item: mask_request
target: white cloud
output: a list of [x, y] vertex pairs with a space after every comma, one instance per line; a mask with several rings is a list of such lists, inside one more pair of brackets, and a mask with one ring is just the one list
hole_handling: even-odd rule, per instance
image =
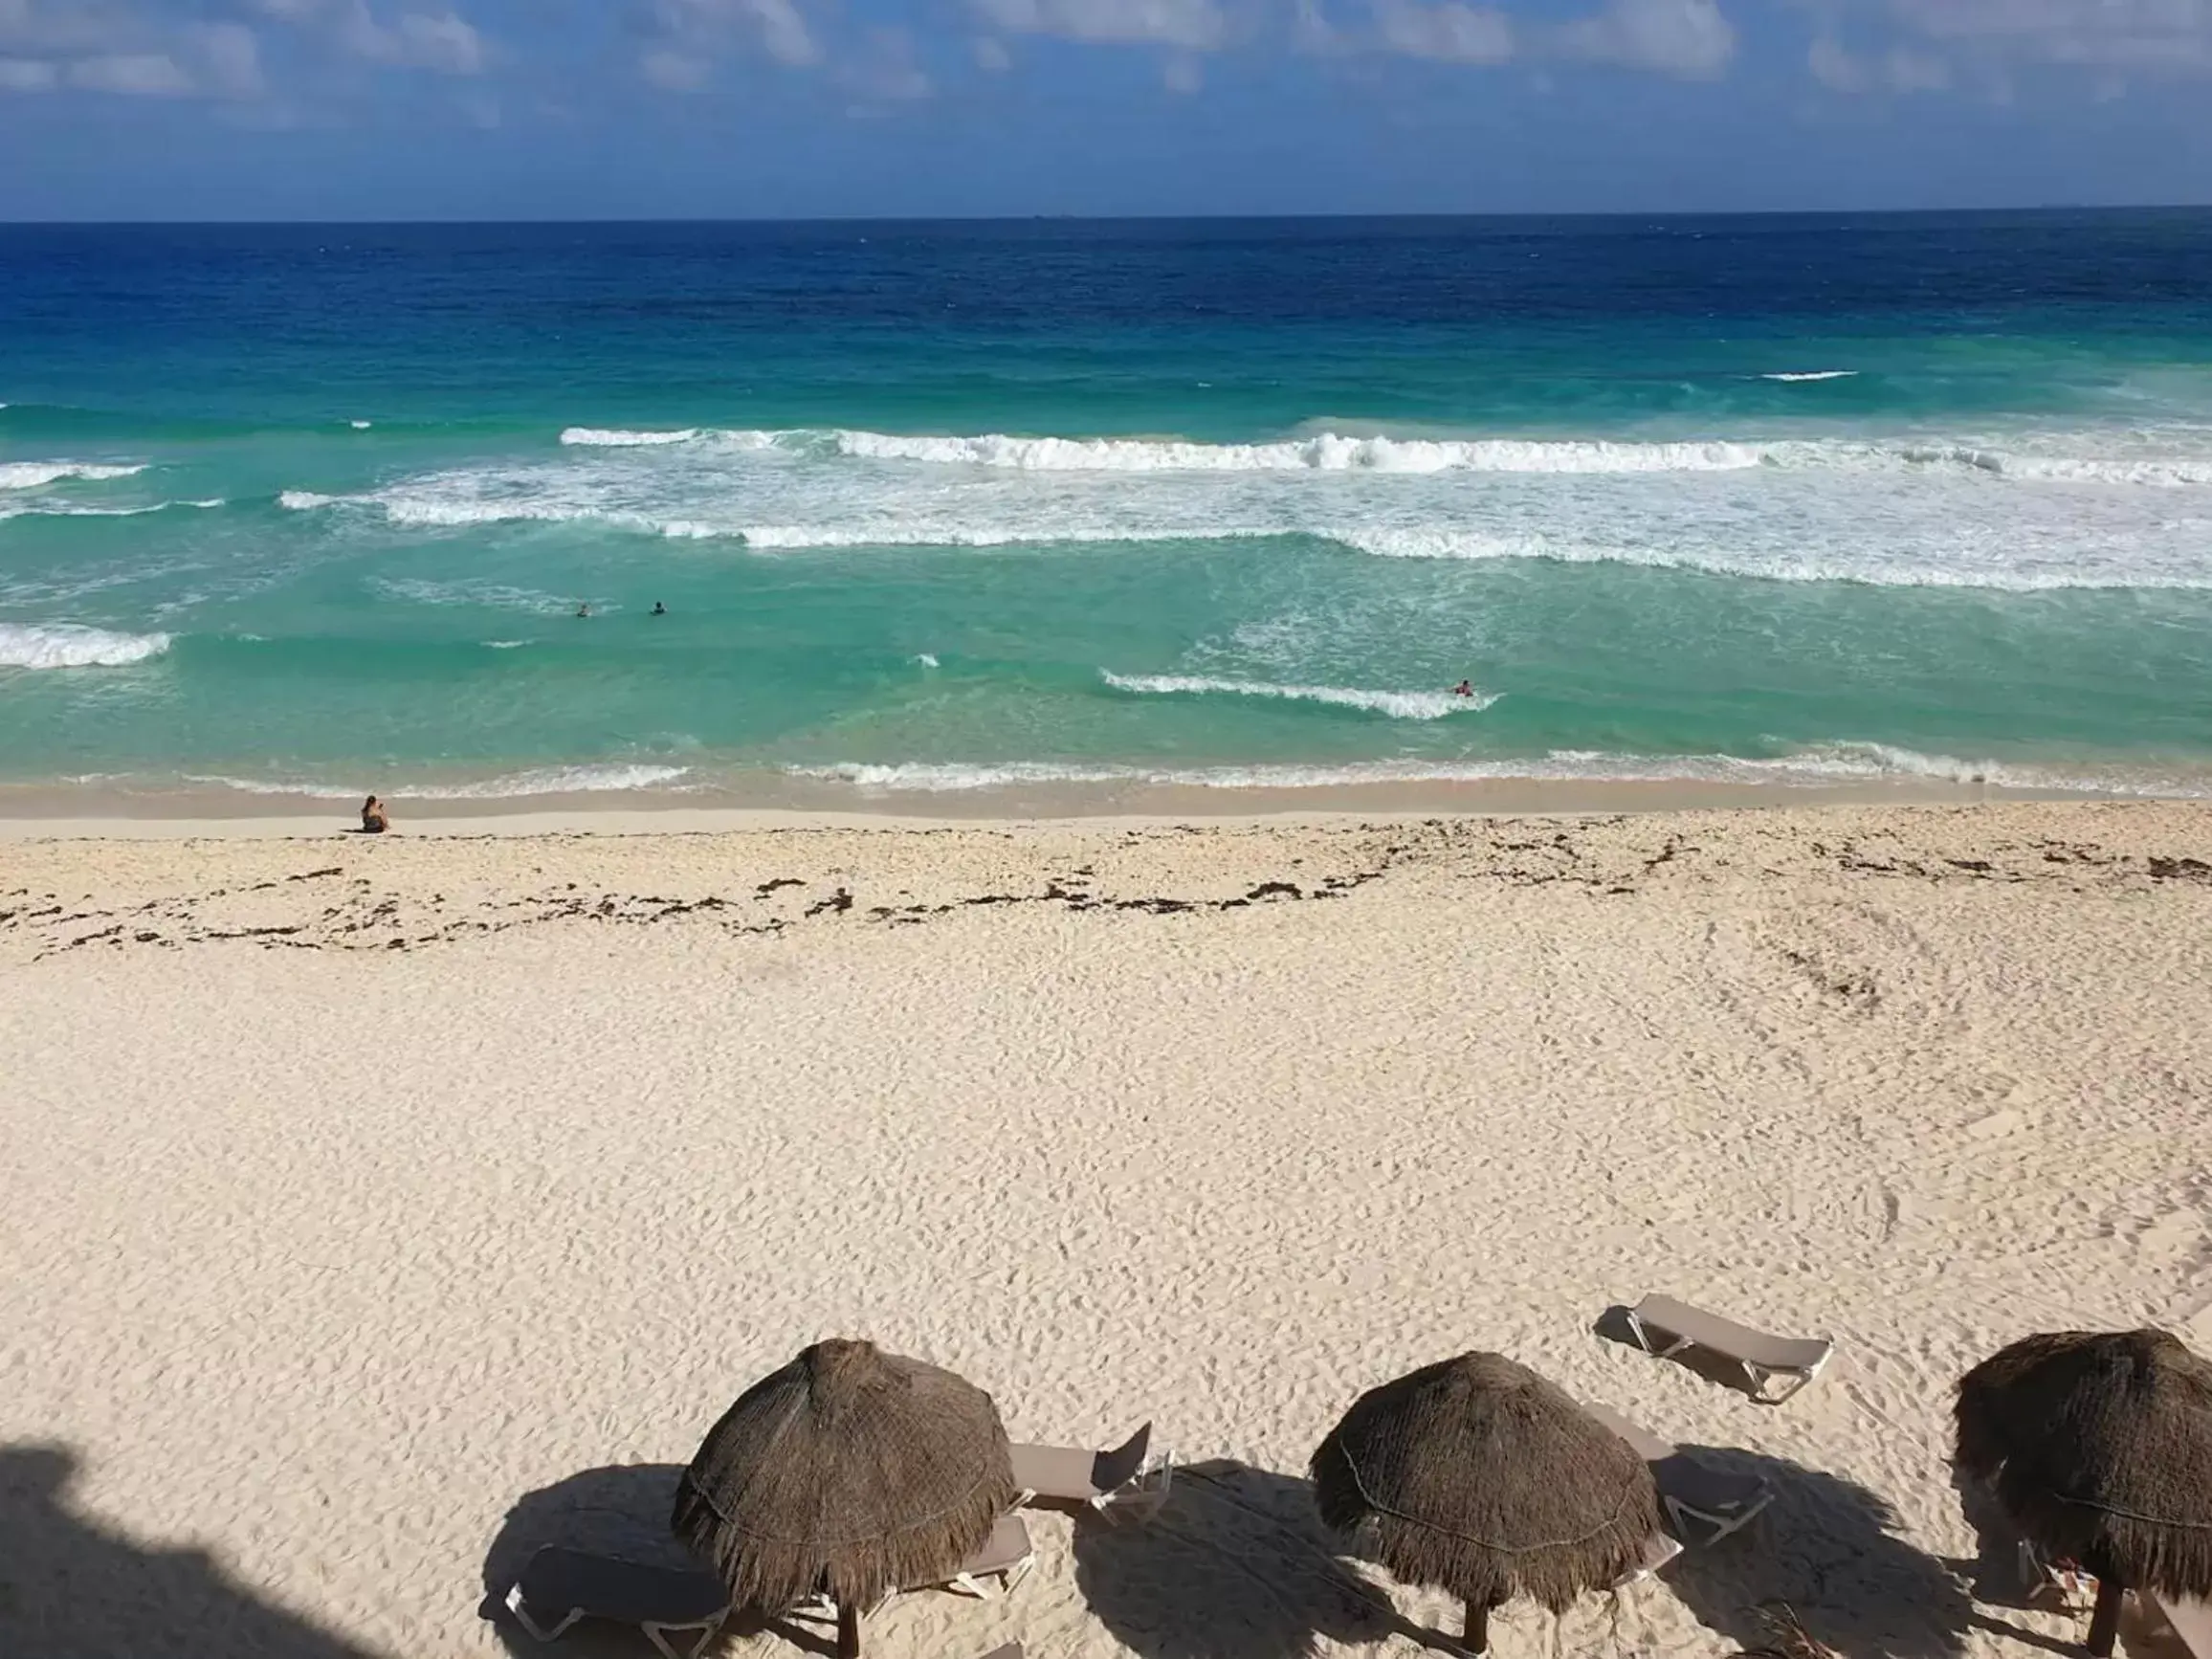
[[741, 10], [751, 16], [764, 49], [778, 61], [790, 66], [818, 62], [822, 53], [791, 0], [741, 0]]
[[71, 87], [123, 96], [163, 97], [186, 97], [196, 91], [194, 80], [168, 55], [158, 52], [101, 55], [78, 59], [68, 66], [65, 77]]
[[879, 111], [887, 106], [927, 100], [936, 93], [932, 79], [917, 60], [911, 34], [901, 27], [878, 27], [869, 31], [859, 55], [838, 68], [836, 79], [859, 100], [864, 113]]
[[2212, 71], [2212, 0], [1889, 0], [1887, 11], [1895, 25], [1930, 40], [1955, 45], [1994, 65], [2040, 63], [2105, 70], [2194, 73]]
[[1338, 32], [1327, 13], [1320, 0], [1294, 0], [1290, 40], [1295, 50], [1317, 55], [1325, 55], [1336, 51], [1339, 44]]
[[243, 99], [259, 95], [265, 88], [256, 35], [249, 29], [233, 22], [203, 26], [193, 33], [208, 90], [227, 98]]
[[55, 65], [42, 60], [12, 57], [0, 57], [0, 92], [18, 93], [33, 93], [52, 90], [57, 85], [60, 76]]
[[1215, 0], [969, 0], [971, 10], [988, 24], [1006, 33], [1051, 35], [1086, 43], [1136, 45], [1156, 44], [1207, 51], [1223, 44], [1228, 33], [1228, 18]]
[[457, 12], [450, 10], [436, 13], [407, 11], [388, 26], [377, 19], [365, 0], [351, 0], [341, 8], [336, 34], [344, 51], [368, 61], [395, 67], [426, 70], [456, 76], [476, 76], [485, 68], [485, 52], [480, 34]]
[[679, 55], [711, 59], [732, 33], [750, 36], [759, 48], [777, 62], [795, 68], [821, 63], [824, 54], [795, 0], [658, 0], [652, 11], [661, 41], [653, 51], [674, 51]]
[[1505, 62], [1515, 55], [1516, 41], [1512, 19], [1502, 11], [1449, 0], [1431, 7], [1417, 0], [1370, 0], [1380, 42], [1386, 50], [1409, 56], [1462, 62], [1490, 64]]
[[648, 81], [666, 90], [680, 92], [694, 92], [703, 87], [711, 77], [713, 66], [709, 60], [663, 47], [646, 50], [639, 57], [639, 72]]
[[1736, 34], [1714, 0], [1614, 0], [1601, 14], [1565, 26], [1560, 43], [1570, 55], [1641, 70], [1691, 77], [1713, 77], [1725, 70], [1735, 54]]
[[971, 41], [971, 52], [976, 67], [989, 73], [1003, 73], [1011, 69], [1013, 59], [1003, 42], [992, 36], [980, 36]]

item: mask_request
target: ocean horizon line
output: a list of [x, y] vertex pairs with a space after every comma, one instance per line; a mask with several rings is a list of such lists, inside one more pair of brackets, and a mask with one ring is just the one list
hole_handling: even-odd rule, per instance
[[471, 228], [522, 229], [707, 227], [932, 226], [1138, 225], [1155, 226], [1342, 224], [1346, 225], [1532, 223], [1586, 224], [1661, 218], [1706, 222], [1970, 218], [1984, 219], [2212, 213], [2212, 198], [2195, 202], [2056, 203], [1722, 209], [1689, 207], [1536, 210], [1420, 210], [1391, 212], [1325, 210], [1301, 212], [1121, 213], [1047, 211], [1005, 213], [605, 216], [567, 217], [429, 215], [416, 217], [307, 218], [0, 218], [0, 231], [50, 229], [158, 230], [201, 229], [254, 230]]

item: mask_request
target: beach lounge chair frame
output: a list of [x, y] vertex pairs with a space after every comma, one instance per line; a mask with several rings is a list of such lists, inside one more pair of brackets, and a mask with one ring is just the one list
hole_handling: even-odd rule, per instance
[[1085, 1503], [1100, 1514], [1128, 1505], [1148, 1518], [1165, 1502], [1171, 1483], [1174, 1459], [1171, 1451], [1148, 1463], [1152, 1423], [1146, 1422], [1120, 1447], [1101, 1450], [1037, 1445], [1014, 1445], [1011, 1449], [1014, 1477], [1020, 1490], [1015, 1507], [1024, 1507], [1039, 1499]]
[[[985, 1542], [950, 1577], [904, 1586], [890, 1592], [864, 1615], [872, 1616], [898, 1596], [936, 1589], [986, 1601], [998, 1599], [1013, 1591], [1035, 1564], [1035, 1547], [1023, 1518], [1010, 1513], [1000, 1516]], [[817, 1597], [803, 1604], [807, 1610], [834, 1616], [836, 1608], [828, 1597]]]
[[[551, 1643], [586, 1617], [636, 1626], [664, 1659], [697, 1659], [719, 1630], [730, 1610], [727, 1590], [707, 1570], [665, 1567], [555, 1545], [535, 1552], [504, 1598], [504, 1605], [525, 1631], [540, 1643]], [[533, 1585], [541, 1604], [565, 1603], [560, 1617], [543, 1625], [530, 1605]], [[692, 1611], [688, 1618], [659, 1618], [652, 1615], [654, 1608]], [[680, 1649], [669, 1637], [689, 1632], [693, 1640]]]
[[1772, 1483], [1762, 1477], [1732, 1475], [1711, 1468], [1683, 1453], [1679, 1448], [1609, 1408], [1584, 1402], [1584, 1410], [1626, 1442], [1650, 1467], [1662, 1505], [1674, 1535], [1687, 1544], [1710, 1547], [1742, 1528], [1771, 1505], [1776, 1494]]
[[[1736, 1363], [1744, 1372], [1752, 1398], [1762, 1404], [1781, 1405], [1817, 1379], [1836, 1351], [1833, 1341], [1823, 1338], [1791, 1338], [1777, 1337], [1671, 1297], [1648, 1294], [1626, 1312], [1626, 1324], [1643, 1350], [1660, 1358], [1671, 1358], [1692, 1347], [1706, 1349]], [[1779, 1380], [1783, 1386], [1770, 1392], [1770, 1384]]]
[[1651, 1577], [1684, 1553], [1684, 1544], [1677, 1538], [1663, 1532], [1648, 1538], [1643, 1555], [1635, 1565], [1606, 1587], [1618, 1592]]

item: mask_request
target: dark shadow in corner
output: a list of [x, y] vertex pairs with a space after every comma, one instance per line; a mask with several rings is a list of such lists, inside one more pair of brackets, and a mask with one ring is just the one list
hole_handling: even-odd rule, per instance
[[1771, 1506], [1745, 1529], [1716, 1544], [1689, 1549], [1659, 1576], [1698, 1621], [1741, 1650], [1769, 1647], [1773, 1636], [1759, 1614], [1762, 1604], [1780, 1602], [1791, 1606], [1811, 1635], [1845, 1659], [1945, 1659], [1960, 1650], [1964, 1631], [1979, 1626], [1966, 1587], [1945, 1563], [1896, 1536], [1899, 1520], [1885, 1498], [1844, 1478], [1783, 1459], [1735, 1449], [1699, 1446], [1683, 1449], [1711, 1467], [1768, 1480], [1777, 1493]]
[[1077, 1590], [1117, 1640], [1142, 1659], [1293, 1659], [1312, 1651], [1318, 1638], [1359, 1647], [1398, 1634], [1446, 1652], [1460, 1652], [1454, 1635], [1427, 1630], [1398, 1615], [1382, 1590], [1364, 1582], [1338, 1559], [1338, 1545], [1320, 1524], [1308, 1482], [1226, 1459], [1177, 1468], [1168, 1499], [1149, 1520], [1086, 1514], [1078, 1517], [1073, 1537]]
[[371, 1659], [370, 1651], [256, 1599], [251, 1591], [227, 1578], [205, 1552], [143, 1546], [70, 1511], [66, 1498], [80, 1459], [59, 1445], [0, 1445], [0, 1653], [33, 1659]]
[[[1773, 1403], [1758, 1400], [1757, 1389], [1739, 1363], [1693, 1344], [1664, 1358], [1664, 1362], [1680, 1366], [1702, 1380], [1765, 1405]], [[1655, 1359], [1637, 1338], [1625, 1306], [1615, 1305], [1604, 1310], [1591, 1327], [1596, 1336]]]

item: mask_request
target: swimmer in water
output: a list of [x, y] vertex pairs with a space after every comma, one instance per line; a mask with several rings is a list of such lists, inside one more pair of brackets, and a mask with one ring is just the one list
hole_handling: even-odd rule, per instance
[[650, 614], [653, 616], [666, 616], [668, 612], [663, 603], [656, 601]]
[[581, 604], [574, 615], [579, 619], [588, 619], [591, 613], [588, 603]]
[[1470, 679], [1464, 679], [1454, 687], [1451, 696], [1472, 699], [1473, 693]]

